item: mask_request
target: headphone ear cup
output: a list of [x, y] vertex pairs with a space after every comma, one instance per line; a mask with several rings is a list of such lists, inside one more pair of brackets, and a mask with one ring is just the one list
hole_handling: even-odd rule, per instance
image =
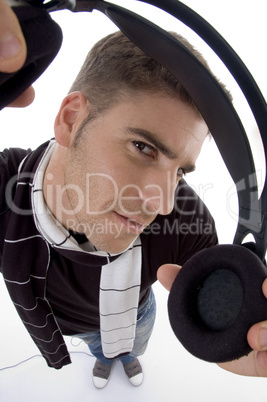
[[184, 264], [173, 284], [168, 298], [168, 311], [171, 326], [176, 336], [189, 352], [200, 359], [217, 363], [235, 360], [249, 353], [251, 349], [247, 341], [247, 332], [253, 324], [267, 319], [267, 301], [262, 292], [262, 284], [267, 275], [267, 269], [260, 259], [251, 251], [242, 246], [234, 245], [219, 245], [200, 251]]
[[61, 46], [62, 40], [62, 32], [59, 26], [51, 18], [47, 11], [40, 8], [29, 6], [23, 6], [21, 7], [14, 7], [13, 10], [17, 16], [21, 26], [27, 45], [27, 58], [23, 67], [17, 72], [9, 74], [4, 73], [0, 73], [0, 110], [12, 102], [28, 88], [44, 71], [56, 56]]

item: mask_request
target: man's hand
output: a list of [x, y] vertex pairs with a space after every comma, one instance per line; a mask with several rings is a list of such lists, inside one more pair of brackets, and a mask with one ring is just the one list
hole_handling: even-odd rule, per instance
[[[20, 69], [23, 65], [25, 61], [27, 52], [25, 40], [22, 33], [18, 19], [11, 9], [4, 0], [0, 0], [0, 72], [7, 73], [11, 73]], [[30, 87], [17, 99], [9, 106], [16, 107], [24, 107], [29, 105], [34, 99], [34, 91], [32, 87]]]
[[[253, 350], [250, 354], [232, 362], [223, 363], [217, 364], [222, 368], [233, 373], [241, 375], [263, 377], [267, 377], [267, 321], [263, 321], [252, 326], [248, 332], [247, 339], [250, 346]], [[170, 291], [173, 282], [182, 267], [172, 264], [164, 264], [159, 269], [157, 275], [159, 281], [166, 289]], [[265, 297], [267, 298], [267, 278], [263, 283], [262, 289]]]

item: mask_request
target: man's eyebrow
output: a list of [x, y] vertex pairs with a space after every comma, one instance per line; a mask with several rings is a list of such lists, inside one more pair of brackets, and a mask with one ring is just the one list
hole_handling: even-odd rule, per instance
[[148, 141], [164, 155], [168, 158], [171, 159], [176, 159], [178, 158], [177, 154], [170, 149], [158, 139], [156, 135], [149, 131], [141, 128], [127, 127], [127, 131], [133, 134], [136, 134], [141, 137]]
[[[148, 141], [167, 157], [172, 160], [178, 158], [177, 154], [171, 150], [157, 138], [157, 135], [147, 130], [141, 128], [127, 127], [127, 131], [133, 134], [136, 134], [141, 137]], [[196, 167], [195, 164], [190, 164], [190, 163], [183, 166], [183, 168], [187, 174], [188, 173], [195, 171]]]

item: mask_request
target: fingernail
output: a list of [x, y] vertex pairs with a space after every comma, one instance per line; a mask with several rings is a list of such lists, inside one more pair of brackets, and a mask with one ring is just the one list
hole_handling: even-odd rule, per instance
[[14, 36], [10, 34], [9, 34], [2, 38], [2, 39], [0, 43], [0, 58], [3, 59], [10, 59], [17, 55], [21, 49], [21, 44], [19, 40]]
[[259, 337], [259, 339], [261, 347], [266, 347], [267, 345], [267, 329], [261, 329]]

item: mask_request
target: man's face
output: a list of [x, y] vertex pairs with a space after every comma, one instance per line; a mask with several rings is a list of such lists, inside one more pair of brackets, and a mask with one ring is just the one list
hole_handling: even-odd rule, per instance
[[84, 232], [95, 247], [110, 253], [119, 253], [126, 249], [139, 234], [160, 214], [164, 215], [170, 213], [173, 208], [174, 192], [183, 174], [192, 171], [208, 131], [207, 126], [193, 110], [179, 100], [161, 96], [142, 93], [130, 98], [126, 98], [92, 121], [85, 127], [76, 146], [71, 145], [66, 152], [64, 168], [64, 182], [68, 207], [65, 211], [64, 223], [68, 228], [80, 232]]

